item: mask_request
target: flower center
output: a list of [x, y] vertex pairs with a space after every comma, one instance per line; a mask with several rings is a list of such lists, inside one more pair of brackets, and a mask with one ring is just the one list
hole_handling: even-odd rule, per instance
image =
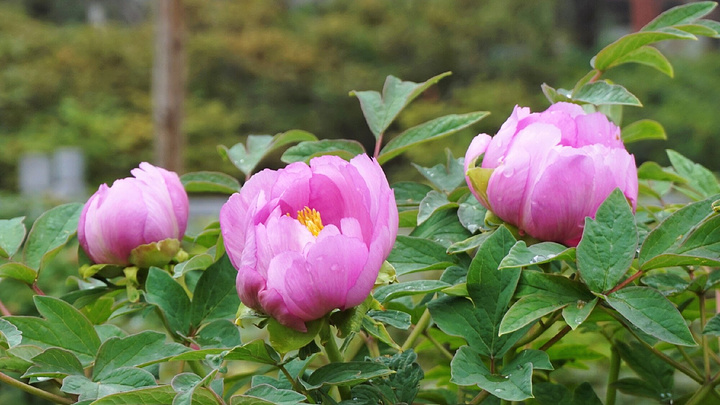
[[304, 209], [297, 212], [297, 219], [302, 225], [306, 226], [309, 231], [316, 237], [317, 237], [319, 233], [324, 227], [322, 223], [321, 217], [319, 212], [306, 206]]

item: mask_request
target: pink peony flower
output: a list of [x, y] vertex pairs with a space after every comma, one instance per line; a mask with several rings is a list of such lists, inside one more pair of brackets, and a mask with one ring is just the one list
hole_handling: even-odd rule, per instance
[[294, 163], [280, 170], [264, 170], [254, 175], [221, 209], [220, 224], [226, 250], [237, 272], [237, 288], [241, 301], [247, 306], [270, 315], [284, 325], [306, 332], [305, 321], [318, 319], [335, 309], [344, 310], [358, 305], [364, 301], [373, 287], [380, 268], [392, 249], [398, 229], [398, 213], [393, 193], [379, 164], [365, 155], [360, 155], [348, 162], [336, 156], [324, 156], [313, 159], [310, 164]]
[[[600, 113], [586, 114], [580, 106], [569, 103], [556, 103], [542, 113], [531, 113], [529, 109], [516, 106], [512, 114], [492, 139], [486, 134], [479, 134], [472, 142], [465, 156], [466, 181], [480, 202], [504, 221], [518, 227], [520, 231], [540, 240], [560, 242], [569, 246], [576, 246], [581, 239], [585, 217], [594, 217], [599, 206], [615, 188], [620, 188], [635, 210], [638, 193], [638, 179], [634, 156], [628, 153], [620, 137], [620, 129]], [[482, 156], [482, 165], [476, 166]]]
[[130, 252], [138, 246], [168, 239], [181, 239], [185, 233], [188, 217], [188, 197], [177, 174], [144, 162], [139, 167], [131, 171], [133, 177], [116, 180], [110, 188], [103, 183], [96, 193], [92, 195], [84, 207], [78, 224], [78, 238], [82, 247], [90, 258], [96, 263], [124, 265], [129, 264]]

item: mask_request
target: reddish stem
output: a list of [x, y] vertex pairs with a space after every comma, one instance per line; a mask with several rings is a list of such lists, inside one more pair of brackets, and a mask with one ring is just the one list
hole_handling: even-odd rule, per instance
[[630, 277], [625, 280], [614, 288], [609, 291], [606, 295], [608, 295], [615, 292], [631, 283], [642, 275], [643, 273], [642, 271], [638, 271], [638, 272], [634, 274]]
[[561, 339], [568, 333], [571, 331], [571, 327], [567, 324], [563, 329], [559, 331], [556, 335], [543, 345], [539, 350], [544, 351], [548, 349], [556, 343]]
[[33, 290], [37, 295], [41, 295], [44, 296], [45, 294], [39, 287], [37, 284], [37, 282], [33, 282], [33, 283], [31, 286]]

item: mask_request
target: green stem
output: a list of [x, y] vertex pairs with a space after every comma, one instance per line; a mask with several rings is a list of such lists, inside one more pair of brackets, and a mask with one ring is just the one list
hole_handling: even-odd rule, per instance
[[293, 388], [293, 390], [301, 394], [305, 395], [309, 403], [316, 403], [313, 399], [305, 389], [300, 385], [296, 379], [292, 377], [288, 370], [281, 363], [277, 366], [279, 369], [291, 384]]
[[[335, 338], [332, 334], [328, 334], [327, 338], [323, 345], [328, 359], [331, 363], [340, 363], [344, 362], [344, 358], [337, 345]], [[339, 393], [342, 400], [349, 400], [351, 397], [350, 387], [344, 386], [337, 386]]]
[[611, 351], [610, 364], [610, 368], [608, 376], [607, 388], [606, 397], [606, 405], [614, 405], [616, 400], [616, 388], [612, 385], [618, 380], [621, 360], [619, 353], [615, 346], [612, 346]]
[[479, 404], [485, 400], [489, 395], [489, 391], [483, 390], [468, 403], [471, 404]]
[[72, 399], [60, 396], [43, 390], [17, 380], [1, 372], [0, 373], [0, 381], [26, 392], [49, 401], [59, 404], [67, 404], [69, 405], [75, 403]]
[[562, 329], [552, 338], [542, 346], [541, 346], [539, 350], [544, 351], [548, 349], [556, 343], [565, 336], [565, 335], [571, 331], [571, 326], [567, 325]]
[[561, 311], [559, 311], [549, 319], [546, 323], [542, 325], [530, 334], [526, 336], [517, 342], [513, 345], [513, 349], [516, 349], [525, 345], [535, 340], [545, 332], [559, 319], [561, 315]]
[[710, 382], [706, 382], [695, 392], [685, 404], [686, 405], [699, 405], [704, 404], [707, 396], [714, 390], [714, 385]]
[[[703, 351], [703, 357], [704, 373], [706, 381], [711, 378], [710, 359], [710, 350], [709, 343], [707, 335], [703, 334], [701, 338], [702, 347]], [[699, 300], [700, 322], [701, 323], [700, 328], [702, 330], [704, 329], [707, 321], [706, 316], [706, 300], [704, 294], [699, 294]]]
[[374, 337], [368, 335], [364, 333], [363, 334], [363, 338], [364, 340], [369, 353], [372, 358], [377, 358], [381, 356], [378, 344]]
[[428, 339], [440, 352], [444, 356], [449, 360], [452, 361], [454, 357], [454, 355], [449, 351], [439, 342], [429, 334], [426, 329], [423, 334], [426, 339]]
[[402, 346], [402, 350], [405, 351], [413, 347], [418, 339], [428, 327], [431, 321], [431, 316], [429, 310], [426, 308], [424, 313], [422, 315], [415, 327]]
[[700, 369], [696, 366], [694, 361], [692, 359], [687, 353], [681, 346], [676, 346], [677, 349], [681, 354], [686, 361], [699, 376], [701, 373]]

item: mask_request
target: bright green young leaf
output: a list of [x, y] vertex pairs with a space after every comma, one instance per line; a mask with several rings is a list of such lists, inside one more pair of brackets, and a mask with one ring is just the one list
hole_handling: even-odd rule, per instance
[[146, 283], [146, 291], [145, 295], [147, 302], [157, 306], [164, 318], [171, 332], [187, 335], [190, 326], [191, 304], [187, 294], [180, 284], [165, 271], [156, 267], [150, 267]]
[[203, 326], [201, 330], [196, 334], [195, 339], [198, 345], [203, 348], [232, 348], [241, 345], [241, 337], [237, 326], [232, 321], [225, 319], [217, 319]]
[[717, 5], [717, 3], [713, 1], [700, 1], [674, 7], [664, 12], [642, 28], [641, 31], [653, 31], [662, 28], [682, 24], [687, 24], [703, 17], [711, 12]]
[[577, 301], [577, 299], [569, 298], [562, 298], [557, 295], [538, 293], [522, 297], [511, 306], [500, 323], [498, 334], [503, 335], [515, 331], [534, 322], [542, 317], [566, 306]]
[[325, 155], [335, 155], [341, 157], [346, 160], [351, 160], [354, 156], [365, 153], [363, 146], [357, 141], [338, 139], [326, 139], [318, 141], [306, 141], [298, 144], [287, 149], [280, 159], [285, 163], [290, 163], [302, 161], [306, 162], [315, 157]]
[[447, 195], [436, 190], [432, 190], [423, 198], [419, 205], [417, 220], [417, 224], [420, 224], [424, 222], [437, 210], [443, 207], [447, 208], [458, 207], [458, 203], [452, 203], [447, 199]]
[[656, 290], [646, 287], [633, 287], [624, 287], [606, 297], [608, 304], [620, 313], [631, 323], [642, 331], [654, 337], [669, 343], [685, 346], [696, 346], [695, 342], [684, 319], [675, 306]]
[[103, 296], [100, 297], [81, 308], [81, 310], [86, 317], [90, 320], [92, 324], [97, 325], [105, 323], [113, 312], [114, 299], [111, 297]]
[[382, 364], [370, 362], [366, 362], [352, 361], [353, 362], [335, 363], [331, 363], [321, 367], [316, 370], [305, 380], [299, 380], [305, 388], [309, 390], [313, 390], [322, 387], [323, 385], [346, 386], [354, 385], [368, 380], [389, 375], [393, 373], [388, 367]]
[[373, 296], [382, 303], [401, 297], [414, 295], [431, 293], [439, 291], [450, 286], [450, 284], [437, 280], [414, 280], [412, 281], [402, 282], [379, 287], [373, 292]]
[[260, 384], [249, 389], [242, 395], [231, 397], [230, 405], [269, 405], [273, 404], [278, 405], [296, 405], [302, 403], [306, 400], [305, 396], [292, 390], [280, 389], [267, 384]]
[[183, 276], [186, 272], [197, 270], [204, 270], [208, 268], [214, 261], [212, 256], [208, 254], [201, 254], [194, 256], [188, 260], [180, 263], [174, 266], [173, 271], [173, 278], [179, 278]]
[[673, 150], [667, 150], [668, 156], [673, 167], [679, 175], [685, 178], [690, 186], [697, 191], [704, 197], [708, 197], [720, 193], [720, 186], [714, 174], [702, 165], [695, 163]]
[[240, 303], [235, 284], [237, 273], [226, 254], [223, 257], [204, 271], [196, 286], [191, 306], [192, 325], [196, 327], [205, 320], [222, 319], [229, 318], [236, 314]]
[[712, 28], [702, 24], [687, 24], [683, 25], [678, 25], [673, 28], [675, 28], [688, 33], [698, 36], [702, 36], [714, 38], [717, 38], [718, 33]]
[[601, 292], [611, 289], [619, 282], [628, 270], [635, 256], [638, 240], [637, 229], [632, 211], [625, 197], [619, 189], [615, 189], [598, 209], [595, 219], [586, 218], [583, 235], [576, 252], [578, 269], [582, 278], [592, 291]]
[[384, 324], [373, 319], [368, 316], [364, 316], [362, 320], [362, 326], [364, 331], [371, 336], [381, 342], [393, 348], [394, 350], [401, 351], [401, 346], [396, 343], [390, 335], [386, 328]]
[[421, 271], [444, 269], [459, 262], [457, 256], [451, 256], [446, 253], [446, 248], [439, 244], [424, 238], [399, 235], [397, 238], [394, 246], [387, 260], [394, 266], [398, 275]]
[[618, 105], [643, 106], [639, 99], [622, 86], [608, 83], [604, 81], [599, 81], [586, 84], [573, 94], [573, 99], [597, 105], [613, 104]]
[[274, 150], [291, 143], [296, 143], [306, 141], [318, 141], [317, 137], [308, 132], [300, 130], [291, 130], [286, 132], [277, 134], [275, 136], [265, 135], [249, 135], [245, 144], [239, 143], [228, 149], [224, 146], [219, 146], [218, 150], [225, 156], [240, 170], [247, 176], [253, 173], [261, 160]]
[[78, 222], [84, 204], [76, 203], [69, 203], [52, 208], [41, 215], [35, 222], [30, 231], [25, 245], [24, 252], [25, 263], [32, 269], [39, 270], [74, 236], [77, 230]]
[[700, 25], [702, 25], [715, 31], [716, 35], [712, 37], [715, 38], [720, 38], [720, 22], [714, 20], [703, 19], [695, 21], [695, 24]]
[[455, 114], [449, 115], [432, 120], [411, 128], [398, 135], [388, 142], [382, 150], [378, 157], [378, 162], [382, 164], [399, 155], [412, 147], [431, 141], [445, 137], [464, 129], [478, 122], [490, 113], [481, 111], [464, 114]]
[[487, 367], [481, 360], [480, 353], [467, 346], [463, 346], [456, 353], [451, 363], [451, 382], [463, 386], [475, 385], [486, 390], [494, 396], [509, 401], [521, 401], [533, 397], [532, 390], [532, 377], [533, 365], [529, 362], [514, 368], [505, 375], [493, 375]]
[[648, 161], [643, 163], [638, 169], [638, 178], [646, 180], [669, 181], [675, 182], [681, 184], [687, 183], [687, 180], [677, 174], [671, 169], [664, 168], [655, 162]]
[[665, 56], [656, 48], [649, 46], [643, 46], [633, 51], [628, 53], [614, 61], [608, 68], [610, 68], [628, 63], [636, 63], [646, 65], [652, 67], [661, 72], [671, 77], [674, 77], [674, 71], [672, 66]]
[[569, 248], [563, 245], [552, 242], [543, 242], [532, 245], [528, 247], [524, 241], [518, 241], [512, 248], [508, 254], [501, 262], [499, 267], [500, 269], [524, 267], [536, 264], [548, 263], [553, 261], [560, 260], [575, 261], [575, 248]]
[[0, 319], [0, 347], [5, 349], [9, 349], [21, 344], [22, 340], [22, 333], [18, 330], [16, 326], [4, 319]]
[[130, 391], [134, 389], [158, 385], [157, 384], [152, 374], [145, 370], [134, 368], [120, 368], [114, 370], [102, 380], [98, 381], [92, 381], [82, 375], [71, 375], [65, 378], [62, 385], [61, 390], [66, 393], [79, 395], [79, 401], [92, 400], [121, 392]]
[[456, 188], [465, 183], [465, 175], [463, 162], [463, 158], [455, 159], [450, 151], [446, 149], [446, 165], [439, 164], [429, 168], [422, 167], [413, 163], [413, 166], [438, 189], [447, 193], [451, 192]]
[[237, 179], [224, 173], [207, 171], [200, 171], [185, 174], [180, 177], [180, 180], [187, 192], [200, 192], [232, 194], [240, 190], [240, 185]]
[[102, 380], [116, 369], [123, 367], [143, 367], [176, 356], [189, 350], [186, 346], [176, 343], [165, 343], [166, 338], [164, 334], [152, 331], [145, 331], [140, 333], [122, 338], [111, 338], [104, 342], [98, 352], [93, 371], [93, 381]]
[[77, 357], [69, 351], [57, 348], [50, 348], [32, 358], [33, 364], [22, 377], [24, 378], [33, 377], [43, 377], [62, 378], [68, 375], [84, 375], [83, 367]]
[[650, 140], [657, 139], [666, 140], [667, 138], [665, 131], [661, 124], [655, 121], [645, 119], [647, 120], [640, 120], [628, 125], [622, 129], [622, 141], [626, 144], [642, 140]]
[[416, 83], [408, 81], [403, 81], [397, 77], [391, 76], [387, 77], [383, 88], [382, 95], [375, 91], [351, 91], [350, 94], [355, 96], [359, 99], [362, 110], [369, 127], [376, 139], [380, 137], [395, 119], [402, 110], [413, 100], [432, 85], [436, 83], [441, 79], [451, 74], [450, 72], [446, 72], [433, 77], [422, 83]]
[[544, 82], [541, 86], [543, 93], [551, 104], [559, 102], [571, 102], [571, 98], [570, 94], [567, 90], [561, 89], [556, 89], [550, 86], [545, 83]]
[[595, 298], [589, 301], [579, 300], [566, 306], [562, 311], [563, 320], [574, 330], [587, 319], [590, 314], [596, 306], [598, 302], [598, 298]]
[[37, 310], [45, 319], [33, 317], [17, 316], [5, 317], [6, 320], [16, 326], [22, 333], [22, 345], [33, 345], [43, 348], [57, 347], [69, 350], [76, 355], [83, 365], [89, 364], [94, 358], [100, 345], [100, 340], [90, 321], [78, 310], [71, 305], [57, 298], [46, 296], [35, 296], [34, 299]]
[[5, 220], [0, 220], [0, 257], [9, 258], [15, 254], [21, 245], [26, 235], [26, 230], [23, 220], [24, 222], [25, 217], [19, 217], [11, 219]]
[[267, 329], [271, 346], [280, 353], [284, 354], [294, 350], [297, 350], [314, 340], [324, 323], [323, 319], [316, 320], [311, 322], [306, 322], [307, 332], [301, 332], [283, 325], [271, 318], [268, 322]]
[[604, 71], [608, 69], [615, 61], [640, 48], [646, 45], [665, 40], [676, 39], [697, 39], [694, 35], [672, 28], [661, 28], [654, 31], [646, 31], [634, 33], [624, 36], [602, 49], [594, 58], [591, 64], [597, 70]]
[[36, 279], [38, 275], [36, 271], [25, 265], [21, 263], [15, 262], [8, 262], [0, 265], [0, 277], [5, 278], [10, 278], [18, 280], [23, 282], [27, 284], [32, 284]]

